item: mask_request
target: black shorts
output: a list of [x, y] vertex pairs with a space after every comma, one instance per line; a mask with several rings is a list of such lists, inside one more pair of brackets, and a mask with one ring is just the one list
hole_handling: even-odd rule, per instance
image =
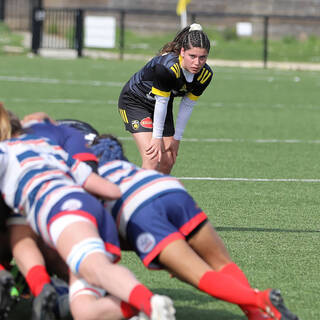
[[[126, 130], [132, 133], [145, 132], [153, 132], [153, 124], [154, 106], [150, 108], [150, 103], [144, 103], [143, 101], [135, 100], [130, 96], [130, 92], [128, 86], [125, 86], [120, 95], [119, 99], [118, 110], [122, 120], [123, 120]], [[174, 127], [173, 114], [173, 102], [171, 98], [168, 104], [166, 117], [164, 126], [163, 137], [169, 137], [173, 136], [175, 131]]]

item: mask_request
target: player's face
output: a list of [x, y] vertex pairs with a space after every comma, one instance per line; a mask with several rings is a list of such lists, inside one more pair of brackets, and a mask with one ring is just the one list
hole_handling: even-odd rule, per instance
[[192, 47], [191, 49], [186, 50], [182, 47], [180, 54], [183, 58], [182, 63], [182, 67], [188, 71], [194, 74], [198, 73], [202, 68], [205, 64], [207, 60], [208, 54], [207, 50], [203, 48], [196, 47]]

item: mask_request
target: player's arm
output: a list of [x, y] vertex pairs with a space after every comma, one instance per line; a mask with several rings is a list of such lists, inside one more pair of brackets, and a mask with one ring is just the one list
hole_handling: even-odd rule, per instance
[[160, 64], [155, 66], [155, 71], [153, 84], [151, 92], [154, 94], [156, 102], [154, 107], [153, 128], [152, 138], [151, 142], [149, 146], [146, 150], [146, 154], [152, 159], [158, 156], [158, 161], [161, 162], [161, 154], [165, 151], [163, 148], [163, 141], [162, 141], [164, 126], [165, 121], [167, 112], [167, 107], [170, 99], [171, 91], [173, 86], [174, 78], [173, 72], [170, 71], [164, 66]]
[[56, 123], [54, 119], [49, 116], [49, 115], [44, 112], [34, 112], [36, 113], [29, 114], [24, 117], [21, 121], [22, 124], [24, 124], [31, 121], [41, 121], [48, 120], [53, 123], [55, 124]]

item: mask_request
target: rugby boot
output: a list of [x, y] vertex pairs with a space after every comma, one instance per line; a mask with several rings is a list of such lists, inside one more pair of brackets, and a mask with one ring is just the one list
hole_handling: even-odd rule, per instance
[[34, 298], [32, 306], [32, 320], [54, 320], [56, 319], [55, 310], [56, 305], [58, 296], [56, 291], [54, 287], [50, 284], [45, 284], [41, 292], [38, 296]]
[[260, 292], [263, 304], [264, 304], [263, 311], [264, 311], [272, 318], [270, 319], [279, 320], [299, 320], [298, 316], [294, 315], [285, 305], [283, 299], [279, 290], [271, 289], [270, 289]]
[[1, 270], [0, 273], [0, 319], [6, 319], [8, 316], [11, 309], [11, 308], [16, 301], [17, 300], [15, 296], [11, 294], [13, 289], [14, 289], [14, 280], [12, 274], [6, 270]]
[[70, 311], [69, 296], [69, 287], [67, 283], [61, 279], [57, 277], [51, 277], [51, 281], [50, 283], [54, 288], [57, 294], [57, 303], [54, 309], [55, 314], [57, 319], [61, 319], [71, 315]]

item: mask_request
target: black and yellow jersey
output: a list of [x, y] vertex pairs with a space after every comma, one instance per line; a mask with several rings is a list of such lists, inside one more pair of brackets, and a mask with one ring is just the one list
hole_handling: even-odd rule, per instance
[[181, 66], [181, 57], [173, 53], [169, 53], [164, 55], [154, 57], [140, 70], [131, 77], [121, 94], [126, 96], [127, 99], [140, 104], [153, 108], [155, 104], [154, 94], [160, 96], [173, 98], [179, 96], [183, 96], [187, 95], [191, 100], [197, 100], [209, 84], [213, 75], [211, 68], [206, 63], [199, 73], [195, 74], [191, 82], [187, 82]]

